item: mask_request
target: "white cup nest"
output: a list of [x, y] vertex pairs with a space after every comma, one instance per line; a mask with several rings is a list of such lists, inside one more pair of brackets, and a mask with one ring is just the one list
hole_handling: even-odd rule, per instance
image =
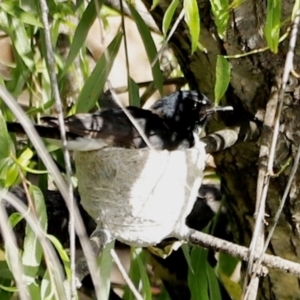
[[198, 190], [202, 181], [206, 157], [205, 144], [198, 140], [195, 147], [185, 150], [168, 151], [164, 150], [160, 151], [148, 149], [135, 149], [109, 148], [87, 152], [76, 152], [75, 157], [76, 169], [79, 190], [81, 197], [81, 203], [86, 211], [94, 218], [100, 228], [109, 230], [113, 237], [127, 244], [135, 246], [144, 246], [155, 245], [167, 237], [181, 237], [188, 229], [185, 223], [185, 219], [191, 211], [197, 197]]

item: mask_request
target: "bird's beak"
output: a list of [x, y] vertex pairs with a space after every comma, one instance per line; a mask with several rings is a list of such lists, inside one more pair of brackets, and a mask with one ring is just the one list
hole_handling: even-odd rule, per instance
[[231, 106], [217, 106], [206, 110], [206, 114], [208, 115], [213, 113], [221, 111], [221, 112], [228, 111], [233, 111], [233, 107]]

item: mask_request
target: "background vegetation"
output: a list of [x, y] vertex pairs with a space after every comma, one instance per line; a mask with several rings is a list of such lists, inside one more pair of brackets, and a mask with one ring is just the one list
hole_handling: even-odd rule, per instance
[[[222, 187], [223, 201], [230, 219], [231, 239], [237, 243], [251, 248], [250, 257], [260, 257], [265, 249], [265, 234], [271, 232], [272, 239], [268, 251], [272, 254], [294, 261], [299, 259], [299, 177], [297, 156], [299, 144], [299, 62], [299, 47], [293, 45], [298, 35], [297, 30], [300, 1], [267, 0], [231, 1], [201, 0], [143, 1], [153, 19], [141, 9], [141, 4], [109, 1], [26, 1], [6, 1], [0, 2], [1, 51], [0, 56], [1, 90], [0, 113], [0, 177], [1, 193], [21, 184], [30, 209], [19, 205], [18, 212], [11, 213], [8, 221], [2, 210], [0, 215], [2, 235], [5, 240], [5, 249], [0, 266], [0, 299], [10, 299], [14, 294], [23, 299], [64, 299], [63, 272], [71, 281], [75, 256], [72, 233], [56, 237], [44, 234], [51, 225], [46, 212], [47, 199], [52, 199], [46, 192], [54, 181], [64, 197], [70, 200], [71, 195], [56, 168], [37, 157], [36, 142], [21, 139], [7, 133], [5, 121], [27, 121], [16, 109], [14, 100], [8, 97], [6, 90], [17, 100], [33, 123], [39, 123], [41, 116], [62, 112], [66, 116], [81, 112], [88, 112], [101, 108], [102, 92], [112, 85], [121, 101], [139, 106], [146, 105], [163, 95], [185, 85], [193, 89], [199, 89], [215, 102], [234, 106], [234, 115], [213, 118], [207, 129], [208, 133], [227, 127], [234, 138], [228, 141], [228, 135], [222, 135], [222, 151], [214, 152], [214, 160]], [[125, 253], [131, 257], [130, 278], [139, 291], [141, 299], [235, 299], [299, 299], [300, 295], [297, 277], [273, 269], [263, 278], [255, 277], [249, 288], [253, 264], [242, 269], [242, 279], [233, 276], [238, 260], [221, 253], [216, 263], [207, 249], [185, 245], [180, 251], [176, 251], [166, 260], [161, 259], [169, 250], [154, 250], [126, 249]], [[98, 299], [114, 298], [113, 293], [109, 296], [111, 256], [108, 248], [100, 260], [101, 276], [93, 280], [102, 288], [95, 287]], [[48, 143], [39, 156], [50, 154], [68, 184], [76, 186], [76, 180], [68, 167], [68, 154]], [[20, 242], [22, 250], [16, 250], [9, 229], [8, 223], [20, 232], [27, 226]], [[123, 282], [119, 285], [113, 282], [113, 286], [122, 289], [124, 300], [138, 297]], [[206, 230], [212, 234], [220, 217], [218, 213]], [[75, 211], [70, 220], [72, 229], [79, 222]], [[49, 43], [48, 33], [55, 54], [52, 59]], [[60, 261], [56, 260], [52, 244], [59, 255]], [[85, 285], [85, 293], [90, 295], [91, 288]], [[279, 221], [274, 233], [270, 229]], [[159, 254], [156, 258], [148, 252]]]

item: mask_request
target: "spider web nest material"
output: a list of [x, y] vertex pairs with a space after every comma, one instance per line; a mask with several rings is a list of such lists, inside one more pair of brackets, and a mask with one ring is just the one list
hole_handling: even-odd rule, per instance
[[165, 238], [180, 236], [187, 230], [185, 219], [192, 209], [196, 199], [198, 191], [202, 181], [205, 164], [205, 154], [204, 143], [198, 141], [195, 147], [183, 151], [179, 150], [174, 151], [143, 149], [108, 148], [89, 152], [77, 152], [75, 156], [76, 169], [79, 190], [83, 207], [94, 219], [97, 223], [99, 228], [108, 229], [115, 238], [129, 245], [142, 246], [155, 245]]

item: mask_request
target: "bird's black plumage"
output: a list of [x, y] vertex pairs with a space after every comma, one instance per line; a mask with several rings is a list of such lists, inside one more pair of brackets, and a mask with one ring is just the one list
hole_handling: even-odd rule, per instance
[[[191, 148], [194, 144], [194, 137], [193, 133], [198, 126], [202, 126], [206, 120], [207, 112], [211, 106], [211, 104], [207, 97], [200, 93], [192, 91], [178, 91], [155, 102], [149, 110], [131, 106], [127, 107], [127, 110], [137, 123], [139, 128], [145, 135], [153, 148], [159, 150], [163, 149], [170, 150]], [[77, 114], [65, 119], [66, 134], [69, 141], [76, 141], [68, 143], [71, 150], [84, 151], [94, 150], [112, 146], [130, 148], [143, 148], [147, 146], [143, 138], [126, 114], [121, 108], [113, 108], [90, 114]], [[36, 128], [40, 135], [45, 138], [60, 139], [58, 120], [53, 117], [42, 118], [43, 125], [37, 125]], [[18, 123], [7, 123], [8, 130], [15, 132], [23, 131], [23, 128]]]
[[211, 107], [211, 102], [204, 94], [193, 91], [178, 91], [155, 102], [151, 107], [151, 111], [161, 117], [163, 121], [167, 124], [168, 128], [171, 128], [171, 133], [170, 140], [176, 141], [176, 149], [183, 149], [192, 147], [194, 144], [194, 137], [193, 132], [199, 127], [203, 126], [205, 124], [207, 117], [207, 112]]

